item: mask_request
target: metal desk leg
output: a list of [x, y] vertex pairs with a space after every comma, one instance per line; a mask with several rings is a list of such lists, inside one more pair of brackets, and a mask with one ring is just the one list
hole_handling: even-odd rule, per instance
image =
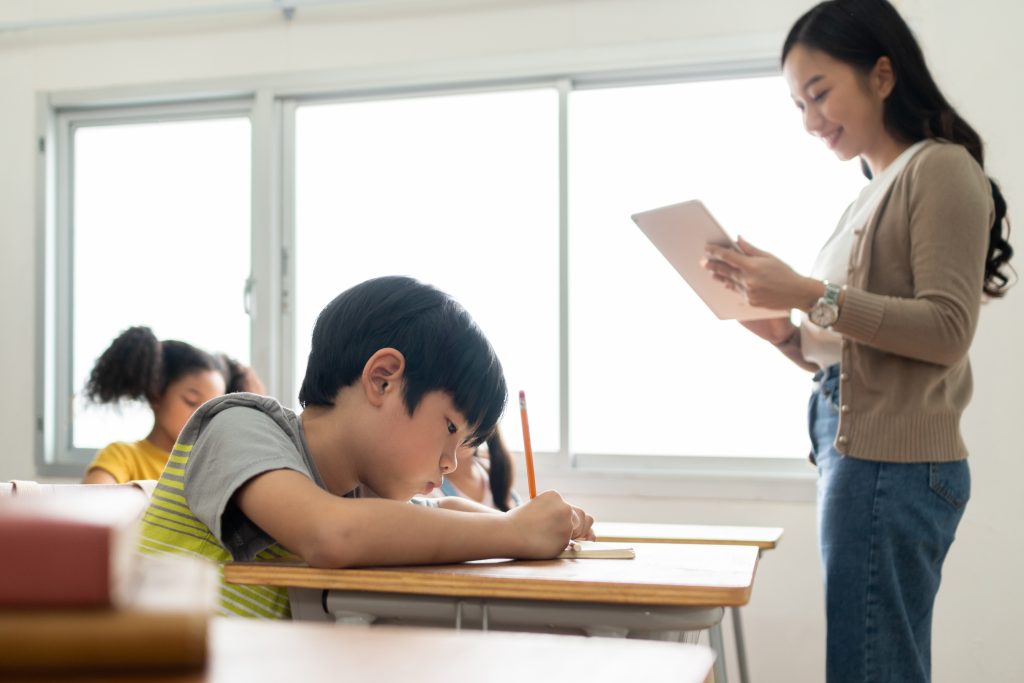
[[750, 683], [745, 653], [745, 644], [739, 607], [732, 607], [731, 611], [733, 622], [738, 667], [739, 683]]
[[587, 636], [594, 637], [625, 638], [629, 635], [629, 628], [601, 625], [588, 625], [581, 628]]
[[339, 624], [343, 624], [367, 626], [371, 626], [376, 620], [376, 616], [372, 614], [368, 613], [353, 611], [336, 611], [334, 614], [335, 623]]
[[709, 629], [709, 637], [711, 646], [715, 653], [716, 657], [713, 670], [715, 683], [727, 683], [724, 646], [721, 628], [721, 623], [717, 623]]
[[333, 621], [333, 616], [327, 613], [324, 607], [324, 591], [320, 589], [288, 588], [292, 619], [296, 621]]

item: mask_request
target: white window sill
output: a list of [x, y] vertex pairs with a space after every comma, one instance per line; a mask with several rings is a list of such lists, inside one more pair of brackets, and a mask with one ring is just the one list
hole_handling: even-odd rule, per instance
[[[804, 458], [771, 458], [575, 455], [571, 464], [560, 454], [540, 454], [534, 457], [539, 489], [555, 489], [568, 497], [615, 496], [655, 498], [788, 502], [811, 502], [815, 501], [816, 469]], [[516, 484], [521, 491], [526, 488], [525, 476], [520, 476]], [[518, 472], [525, 474], [525, 464], [521, 462], [517, 464]]]

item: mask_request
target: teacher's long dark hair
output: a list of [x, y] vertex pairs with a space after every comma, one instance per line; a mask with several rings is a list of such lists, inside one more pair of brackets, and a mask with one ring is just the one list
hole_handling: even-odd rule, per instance
[[[882, 56], [889, 57], [896, 77], [895, 86], [884, 104], [884, 121], [889, 132], [899, 139], [911, 143], [927, 138], [942, 138], [965, 147], [980, 166], [984, 167], [984, 149], [980, 136], [953, 108], [942, 94], [930, 73], [921, 50], [909, 27], [892, 5], [885, 0], [831, 0], [818, 4], [797, 20], [786, 39], [782, 53], [782, 63], [796, 44], [817, 50], [852, 66], [863, 73], [868, 73]], [[1006, 217], [1006, 203], [996, 183], [990, 179], [995, 209], [995, 219], [990, 229], [983, 293], [992, 298], [1002, 297], [1010, 285], [1012, 269], [1008, 264], [1013, 254], [1009, 241], [1009, 223]], [[862, 161], [865, 174], [870, 178], [870, 173]]]

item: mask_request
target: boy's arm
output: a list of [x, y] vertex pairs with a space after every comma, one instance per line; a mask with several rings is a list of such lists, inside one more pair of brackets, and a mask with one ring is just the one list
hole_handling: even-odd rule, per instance
[[437, 506], [442, 509], [466, 512], [498, 513], [499, 511], [470, 499], [464, 498], [457, 496], [448, 496], [437, 499]]
[[503, 514], [467, 512], [418, 506], [385, 499], [346, 499], [329, 494], [297, 471], [282, 469], [263, 473], [248, 481], [236, 496], [236, 504], [248, 518], [277, 541], [313, 566], [328, 567], [446, 563], [497, 557], [533, 559], [552, 558], [564, 549], [570, 539], [589, 535], [592, 518], [566, 504], [556, 492], [546, 492], [528, 504]]

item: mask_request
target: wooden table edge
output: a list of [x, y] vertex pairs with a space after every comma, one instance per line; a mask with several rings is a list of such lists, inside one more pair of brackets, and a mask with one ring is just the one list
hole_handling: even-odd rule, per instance
[[756, 547], [762, 550], [771, 550], [777, 548], [777, 542], [769, 541], [725, 539], [701, 538], [662, 538], [627, 535], [611, 535], [599, 535], [596, 540], [601, 542], [620, 543], [681, 544], [743, 546]]
[[[749, 527], [773, 532], [773, 538], [749, 538], [723, 537], [713, 534], [696, 534], [686, 537], [675, 535], [664, 536], [653, 534], [608, 533], [600, 534], [602, 524], [596, 524], [597, 540], [602, 542], [625, 543], [648, 543], [726, 545], [755, 546], [762, 550], [768, 550], [775, 549], [782, 538], [785, 530], [781, 527]], [[623, 522], [608, 522], [617, 526], [632, 526], [633, 523]], [[714, 525], [694, 525], [702, 529], [714, 528]], [[639, 526], [658, 526], [655, 524], [635, 523]], [[749, 528], [723, 526], [724, 529]], [[665, 525], [670, 527], [678, 525]]]
[[[412, 575], [376, 569], [347, 569], [343, 571], [275, 564], [272, 569], [273, 576], [267, 576], [267, 562], [232, 562], [224, 565], [224, 580], [230, 583], [330, 590], [344, 590], [471, 598], [488, 598], [578, 603], [688, 607], [739, 607], [749, 603], [757, 567], [756, 559], [748, 585], [733, 587], [707, 587], [663, 586], [656, 584], [625, 584], [609, 582], [574, 582], [534, 579], [527, 582], [501, 577], [420, 573]], [[601, 593], [600, 599], [594, 599], [595, 590]]]

